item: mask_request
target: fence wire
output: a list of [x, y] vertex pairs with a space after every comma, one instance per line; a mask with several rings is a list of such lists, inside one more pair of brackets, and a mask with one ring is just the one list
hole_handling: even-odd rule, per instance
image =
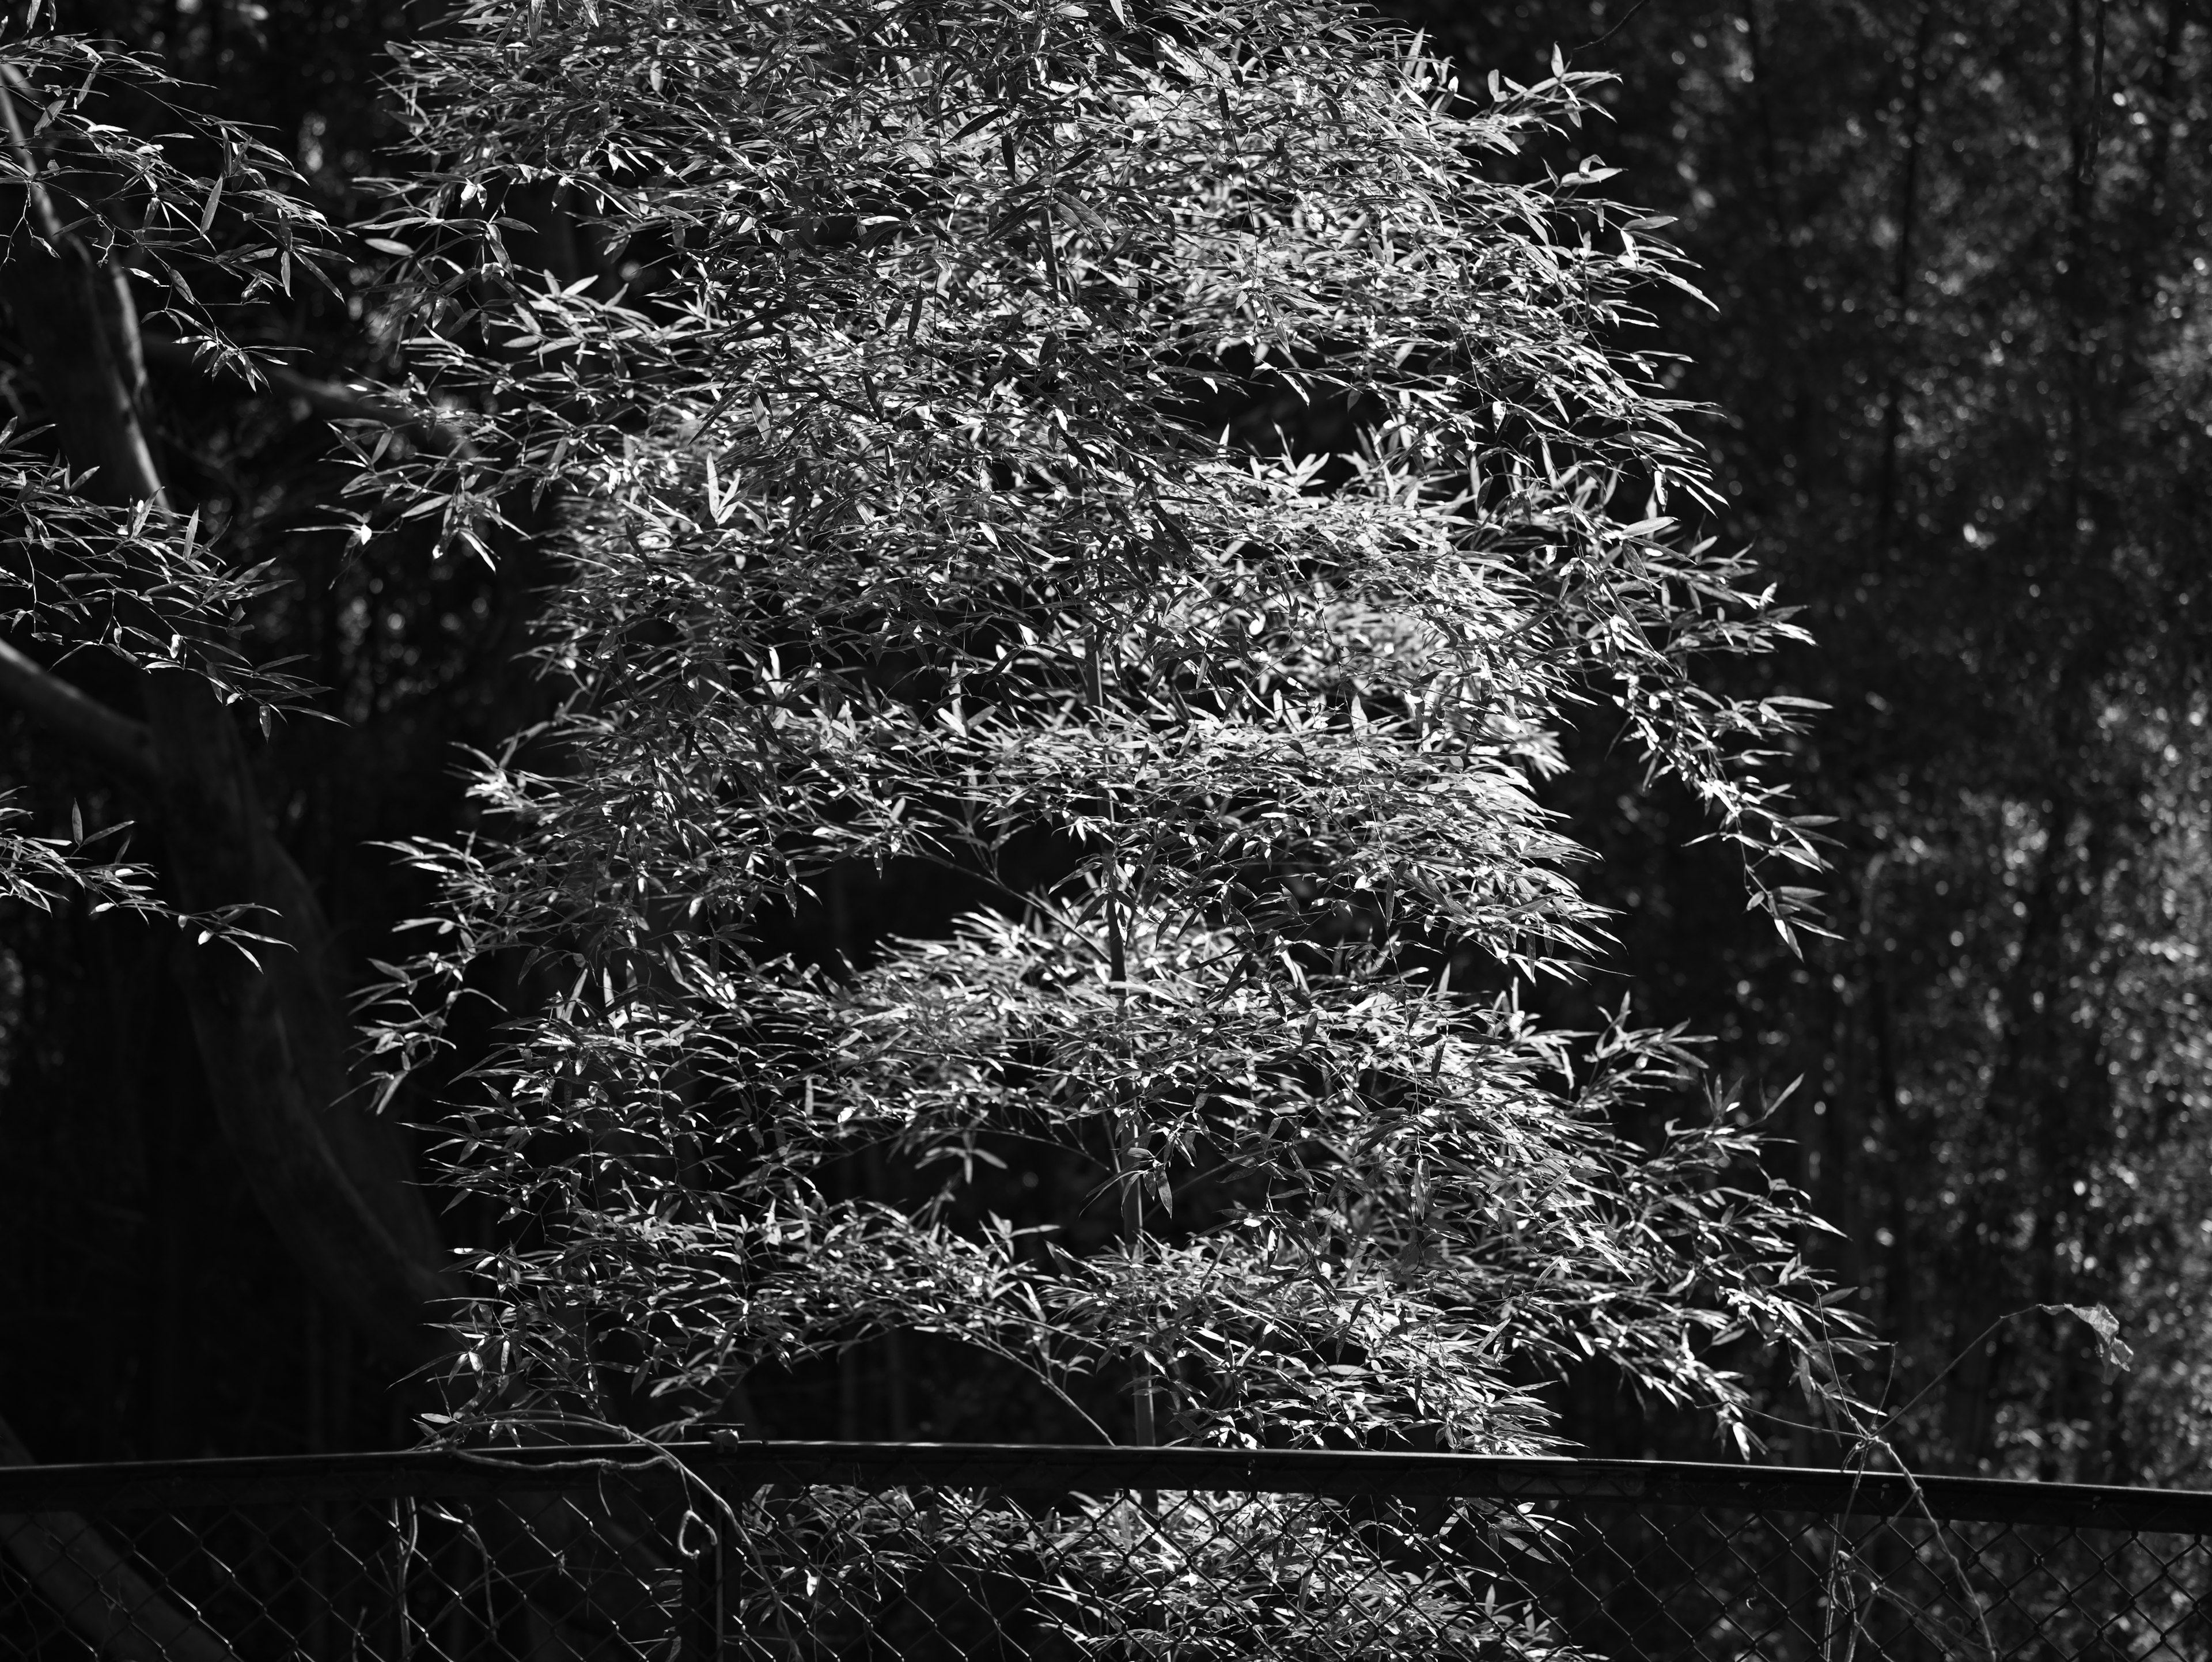
[[42, 1662], [1382, 1662], [1382, 1659], [2212, 1659], [2212, 1495], [1694, 1464], [1310, 1452], [704, 1442], [698, 1444], [0, 1470], [0, 1654]]

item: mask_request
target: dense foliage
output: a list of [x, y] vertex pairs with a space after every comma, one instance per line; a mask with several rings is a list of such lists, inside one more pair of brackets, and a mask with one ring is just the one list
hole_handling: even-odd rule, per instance
[[[742, 1375], [902, 1330], [953, 1340], [1021, 1371], [1092, 1428], [1127, 1428], [1103, 1394], [1134, 1386], [1137, 1434], [1301, 1441], [1415, 1429], [1455, 1446], [1528, 1446], [1547, 1434], [1531, 1379], [1595, 1353], [1670, 1400], [1741, 1405], [1711, 1348], [1747, 1332], [1796, 1342], [1810, 1319], [1788, 1196], [1764, 1194], [1747, 1136], [1725, 1114], [1675, 1126], [1650, 1151], [1615, 1138], [1610, 1110], [1682, 1068], [1670, 1036], [1613, 1028], [1587, 1044], [1527, 1020], [1513, 989], [1585, 957], [1601, 928], [1533, 791], [1577, 703], [1605, 699], [1653, 767], [1687, 783], [1755, 867], [1813, 858], [1755, 770], [1788, 710], [1707, 691], [1698, 663], [1784, 635], [1740, 563], [1682, 539], [1663, 508], [1708, 489], [1646, 362], [1619, 348], [1630, 289], [1670, 267], [1579, 175], [1540, 189], [1493, 182], [1485, 161], [1580, 113], [1587, 76], [1468, 98], [1440, 60], [1322, 7], [778, 8], [653, 3], [471, 9], [455, 39], [403, 60], [422, 166], [380, 233], [411, 246], [410, 361], [475, 412], [466, 449], [367, 476], [477, 548], [504, 500], [561, 491], [566, 579], [550, 600], [544, 657], [574, 691], [538, 750], [478, 776], [501, 834], [415, 852], [446, 884], [445, 941], [407, 967], [389, 1045], [416, 1051], [479, 962], [523, 953], [559, 991], [480, 1072], [453, 1178], [530, 1227], [480, 1261], [471, 1415], [548, 1409], [626, 1419], [620, 1379], [684, 1417], [714, 1413]], [[915, 881], [934, 868], [975, 906], [940, 931], [802, 965], [792, 932], [844, 873]], [[549, 191], [636, 270], [620, 293], [563, 286], [505, 256], [496, 212], [520, 189]], [[850, 1181], [872, 1157], [897, 1175], [873, 1196]], [[1754, 887], [1784, 928], [1800, 890]]]

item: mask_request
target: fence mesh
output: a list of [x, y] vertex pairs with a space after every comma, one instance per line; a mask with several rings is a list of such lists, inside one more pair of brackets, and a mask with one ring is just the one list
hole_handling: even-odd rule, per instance
[[2212, 1659], [2212, 1495], [1676, 1464], [1387, 1455], [708, 1443], [677, 1446], [0, 1470], [0, 1653], [51, 1662], [106, 1655], [137, 1662], [831, 1662], [831, 1659], [1036, 1659], [1037, 1662], [1368, 1662], [1368, 1659]]

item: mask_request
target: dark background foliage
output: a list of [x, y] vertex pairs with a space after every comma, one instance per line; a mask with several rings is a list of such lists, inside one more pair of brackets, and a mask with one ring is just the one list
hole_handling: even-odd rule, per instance
[[[1615, 70], [1611, 120], [1537, 166], [1603, 152], [1618, 193], [1671, 215], [1714, 305], [1668, 304], [1660, 332], [1706, 423], [1731, 506], [1710, 534], [1754, 548], [1820, 644], [1727, 673], [1827, 702], [1796, 761], [1806, 804], [1837, 817], [1828, 939], [1787, 953], [1718, 850], [1682, 848], [1691, 807], [1643, 783], [1598, 730], [1554, 798], [1601, 859], [1592, 892], [1620, 910], [1620, 953], [1559, 1007], [1590, 1019], [1631, 993], [1641, 1016], [1711, 1034], [1715, 1068], [1782, 1104], [1777, 1157], [1842, 1234], [1810, 1242], [1895, 1352], [1863, 1385], [1900, 1403], [1945, 1374], [1901, 1426], [1901, 1452], [1929, 1469], [2193, 1482], [2203, 1462], [2212, 1206], [2206, 1017], [2205, 631], [2212, 573], [2199, 527], [2207, 433], [2206, 17], [2184, 0], [1503, 0], [1398, 8], [1483, 73], [1534, 78], [1557, 42], [1577, 67]], [[368, 1447], [408, 1437], [404, 1399], [286, 1261], [219, 1135], [159, 928], [70, 912], [0, 916], [0, 1409], [46, 1459]], [[302, 656], [337, 723], [293, 721], [256, 753], [265, 800], [362, 971], [423, 899], [373, 842], [464, 826], [455, 746], [495, 745], [545, 697], [514, 668], [536, 575], [526, 546], [491, 570], [391, 536], [352, 556], [321, 526], [340, 476], [329, 429], [304, 407], [155, 362], [154, 405], [167, 472], [249, 555], [278, 559], [290, 579], [255, 619], [260, 651]], [[437, 27], [434, 6], [171, 3], [64, 7], [62, 21], [161, 54], [214, 112], [268, 127], [343, 222], [394, 130], [375, 89], [383, 42]], [[909, 1348], [858, 1356], [839, 1377], [763, 1382], [756, 1403], [773, 1432], [993, 1437], [1024, 1431], [943, 1361]], [[0, 714], [0, 767], [50, 824], [125, 818], [130, 807], [64, 748]], [[259, 326], [325, 374], [381, 367], [373, 317], [307, 293]], [[1567, 1424], [1596, 1452], [1708, 1452], [1591, 1379]], [[893, 884], [832, 895], [806, 947], [827, 956], [939, 910]], [[2080, 1325], [2024, 1306], [2100, 1302], [2119, 1312], [2139, 1367], [2108, 1383]], [[13, 334], [0, 339], [0, 396], [39, 414]], [[617, 261], [568, 245], [545, 261], [614, 279]], [[1777, 1423], [1778, 1452], [1821, 1458], [1820, 1436]]]

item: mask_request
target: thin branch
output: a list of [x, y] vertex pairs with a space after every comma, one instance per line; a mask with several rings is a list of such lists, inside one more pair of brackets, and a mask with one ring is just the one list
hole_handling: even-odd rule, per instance
[[378, 422], [408, 432], [426, 449], [441, 455], [467, 454], [467, 441], [456, 429], [395, 400], [338, 383], [315, 380], [279, 365], [264, 365], [261, 370], [274, 388], [306, 404], [311, 411], [326, 419]]
[[12, 647], [0, 642], [0, 697], [58, 735], [76, 744], [118, 781], [149, 795], [158, 793], [161, 775], [150, 733], [145, 725], [119, 715]]
[[1571, 52], [1577, 52], [1603, 44], [1609, 40], [1630, 21], [1649, 3], [1650, 0], [1635, 0], [1635, 3], [1616, 21], [1600, 34], [1570, 49]]
[[0, 123], [4, 123], [8, 143], [25, 176], [27, 203], [38, 222], [36, 234], [58, 253], [64, 233], [45, 186], [40, 182], [40, 172], [12, 94], [17, 92], [36, 102], [35, 94], [11, 64], [0, 64], [0, 78], [9, 90], [0, 93]]
[[[466, 441], [456, 429], [402, 402], [365, 389], [310, 377], [281, 365], [264, 364], [255, 366], [271, 388], [284, 396], [300, 400], [315, 413], [329, 420], [374, 422], [408, 432], [434, 454], [443, 455], [465, 452]], [[185, 344], [147, 332], [142, 339], [147, 362], [168, 368], [208, 374], [231, 383], [252, 388], [250, 379], [235, 363], [204, 360]]]

